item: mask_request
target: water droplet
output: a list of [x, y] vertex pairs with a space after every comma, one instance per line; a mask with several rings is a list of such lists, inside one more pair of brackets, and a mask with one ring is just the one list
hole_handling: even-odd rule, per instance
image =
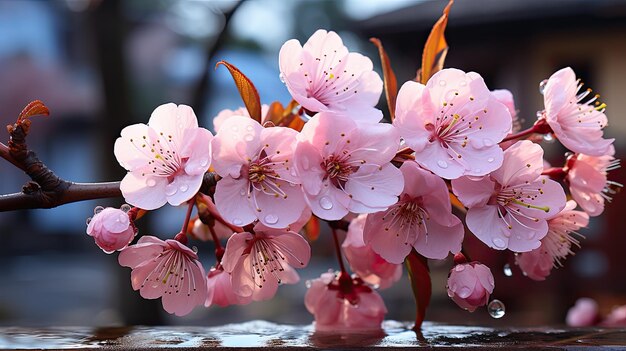
[[232, 222], [235, 225], [239, 226], [243, 224], [243, 221], [242, 220], [238, 218], [234, 218]]
[[505, 314], [505, 307], [504, 303], [499, 300], [495, 299], [490, 302], [489, 303], [487, 307], [488, 312], [491, 317], [498, 319], [504, 316]]
[[104, 207], [100, 206], [98, 206], [94, 208], [94, 214], [98, 214], [104, 210]]
[[466, 298], [470, 296], [471, 295], [471, 291], [470, 288], [466, 287], [462, 287], [457, 293], [457, 295], [461, 298]]
[[440, 80], [439, 83], [440, 86], [445, 86], [447, 84], [445, 80]]
[[231, 128], [232, 132], [236, 132], [235, 133], [239, 131], [239, 130], [238, 126], [232, 126]]
[[182, 184], [179, 186], [179, 190], [182, 192], [186, 192], [189, 188], [190, 187], [186, 184]]
[[206, 167], [208, 165], [209, 161], [208, 159], [204, 159], [200, 162], [200, 166], [202, 167]]
[[244, 140], [249, 142], [250, 141], [254, 140], [254, 135], [250, 134], [246, 134], [244, 138]]
[[198, 248], [196, 246], [192, 246], [192, 249], [194, 253], [198, 253]]
[[464, 80], [463, 80], [459, 82], [459, 85], [462, 86], [466, 86], [467, 84], [468, 83]]
[[89, 225], [92, 219], [91, 217], [90, 217], [86, 219], [86, 224]]
[[444, 169], [448, 167], [448, 166], [447, 162], [443, 160], [439, 160], [438, 162], [437, 160], [437, 165], [442, 168], [444, 168]]
[[175, 194], [176, 194], [177, 190], [178, 191], [177, 187], [173, 184], [168, 184], [165, 188], [165, 193], [167, 196], [171, 196]]
[[246, 130], [251, 132], [252, 130], [253, 132], [253, 128], [254, 129], [252, 125], [248, 125], [246, 128]]
[[156, 181], [153, 179], [148, 179], [146, 182], [146, 183], [148, 186], [149, 187], [154, 187], [156, 185]]
[[544, 95], [545, 88], [547, 84], [548, 80], [546, 79], [544, 79], [544, 80], [540, 82], [539, 86], [539, 90], [540, 94]]
[[303, 170], [308, 170], [310, 167], [310, 162], [308, 158], [306, 157], [302, 157], [300, 162]]
[[122, 223], [127, 223], [129, 222], [129, 218], [127, 214], [125, 213], [121, 214], [120, 214], [116, 220], [117, 222]]
[[446, 101], [450, 101], [454, 99], [458, 96], [459, 93], [458, 90], [450, 90], [446, 92], [445, 97]]
[[512, 270], [509, 264], [505, 264], [503, 268], [503, 273], [506, 275], [504, 276], [511, 277], [513, 275]]
[[312, 285], [312, 281], [311, 280], [307, 280], [305, 283], [305, 285], [308, 290], [309, 287], [310, 289]]
[[240, 195], [243, 196], [247, 195], [247, 192], [245, 188], [241, 188], [243, 189], [240, 189]]
[[552, 134], [553, 133], [549, 133], [544, 135], [543, 136], [543, 140], [548, 143], [552, 143], [554, 142], [554, 138]]
[[478, 174], [482, 172], [483, 171], [479, 168], [475, 168], [473, 171]]
[[495, 247], [499, 249], [502, 249], [506, 248], [506, 244], [502, 238], [496, 237], [497, 238], [493, 238], [492, 241]]
[[494, 143], [491, 139], [486, 138], [482, 140], [484, 141], [483, 142], [486, 147], [489, 147], [494, 145]]
[[463, 264], [460, 264], [456, 265], [454, 269], [456, 270], [454, 271], [460, 272], [464, 270], [465, 270], [465, 265]]
[[285, 83], [285, 76], [282, 72], [279, 74], [279, 78], [282, 83]]
[[493, 157], [489, 157], [487, 160], [487, 162], [491, 163], [495, 160], [494, 159]]
[[320, 197], [319, 203], [320, 205], [323, 209], [328, 210], [332, 209], [333, 205], [333, 204], [329, 197], [325, 196], [324, 195], [321, 199]]
[[269, 224], [275, 224], [277, 223], [279, 219], [277, 215], [273, 214], [269, 214], [265, 216], [265, 221]]
[[120, 208], [123, 212], [129, 212], [132, 208], [131, 206], [127, 204], [123, 204]]
[[184, 130], [184, 126], [181, 122], [179, 125], [178, 123], [178, 129], [182, 130], [183, 128]]

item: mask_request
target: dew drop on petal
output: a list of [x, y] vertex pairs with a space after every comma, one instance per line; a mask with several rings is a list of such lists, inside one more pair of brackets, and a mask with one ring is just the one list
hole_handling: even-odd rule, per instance
[[490, 301], [487, 307], [488, 312], [491, 317], [498, 319], [504, 316], [505, 314], [505, 307], [504, 303], [499, 300], [495, 299], [491, 301]]
[[123, 212], [129, 212], [132, 208], [131, 206], [127, 204], [123, 204], [120, 208]]
[[325, 196], [324, 195], [321, 199], [320, 197], [319, 203], [320, 205], [323, 209], [328, 210], [332, 209], [333, 205], [333, 204], [329, 197]]
[[440, 86], [444, 86], [448, 83], [444, 80], [440, 80], [439, 83]]
[[486, 147], [490, 147], [494, 145], [494, 143], [491, 139], [485, 138], [484, 140], [483, 138], [483, 143]]
[[231, 131], [236, 133], [236, 132], [240, 131], [239, 130], [238, 126], [232, 126], [231, 129]]
[[444, 168], [444, 169], [448, 167], [448, 163], [447, 162], [443, 160], [439, 160], [438, 162], [437, 160], [437, 165], [442, 168]]
[[170, 196], [174, 195], [178, 191], [177, 187], [173, 184], [168, 184], [165, 188], [165, 192], [166, 196]]
[[104, 209], [104, 207], [100, 206], [96, 206], [94, 209], [94, 214], [97, 214], [103, 211]]
[[254, 136], [251, 134], [246, 134], [244, 138], [245, 141], [250, 141], [254, 140]]
[[200, 162], [200, 166], [202, 167], [206, 167], [208, 164], [209, 160], [208, 159], [204, 159]]
[[506, 247], [506, 243], [501, 238], [497, 237], [495, 238], [493, 238], [492, 241], [495, 247], [499, 249], [503, 249]]
[[181, 184], [179, 188], [180, 191], [182, 192], [186, 192], [188, 190], [189, 186], [186, 184]]
[[503, 270], [504, 275], [508, 277], [511, 277], [513, 274], [512, 270], [509, 264], [508, 263], [504, 265]]
[[479, 168], [475, 168], [473, 171], [476, 173], [480, 173], [483, 171]]
[[238, 218], [234, 218], [232, 222], [235, 225], [239, 226], [243, 224], [243, 221], [242, 220]]
[[463, 80], [459, 82], [459, 85], [462, 86], [466, 86], [467, 84], [468, 83], [464, 80]]
[[285, 76], [282, 72], [279, 74], [279, 78], [282, 83], [285, 83]]
[[554, 138], [552, 134], [553, 133], [549, 133], [544, 135], [543, 136], [543, 140], [548, 143], [552, 143], [554, 142]]
[[457, 293], [457, 295], [461, 298], [466, 298], [470, 296], [471, 295], [471, 291], [469, 287], [463, 286]]
[[148, 179], [146, 182], [146, 183], [148, 186], [149, 187], [154, 187], [156, 185], [156, 181], [153, 179]]
[[495, 160], [493, 159], [495, 158], [491, 157], [487, 159], [487, 162], [491, 163]]
[[544, 79], [544, 80], [540, 82], [539, 86], [539, 90], [540, 94], [544, 95], [545, 88], [547, 84], [548, 80], [546, 79]]
[[307, 280], [305, 283], [306, 288], [311, 288], [312, 284], [311, 280]]
[[456, 265], [454, 269], [456, 270], [454, 271], [460, 272], [464, 270], [465, 270], [465, 265], [461, 264], [457, 264], [459, 265]]
[[192, 250], [194, 253], [198, 253], [198, 248], [196, 246], [192, 246]]
[[245, 196], [247, 193], [245, 189], [243, 187], [240, 191], [240, 195], [243, 196]]
[[248, 125], [246, 128], [247, 131], [253, 131], [253, 129], [254, 129], [252, 125]]
[[273, 214], [269, 214], [264, 217], [265, 221], [269, 224], [275, 224], [277, 223], [279, 219], [277, 215]]

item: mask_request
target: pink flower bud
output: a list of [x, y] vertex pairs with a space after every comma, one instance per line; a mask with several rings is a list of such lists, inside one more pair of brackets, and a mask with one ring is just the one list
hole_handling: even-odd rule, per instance
[[451, 271], [447, 285], [447, 289], [448, 295], [458, 306], [471, 312], [475, 311], [477, 307], [486, 305], [494, 288], [494, 279], [492, 274], [488, 267], [477, 262], [457, 264]]
[[108, 207], [95, 214], [89, 223], [87, 228], [86, 233], [94, 238], [97, 245], [106, 253], [110, 253], [124, 249], [131, 242], [135, 235], [135, 231], [131, 223], [127, 213], [119, 209]]

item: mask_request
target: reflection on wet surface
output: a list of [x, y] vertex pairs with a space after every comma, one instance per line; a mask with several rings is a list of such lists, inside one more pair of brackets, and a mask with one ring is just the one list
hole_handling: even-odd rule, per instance
[[491, 349], [496, 348], [583, 349], [603, 346], [613, 349], [626, 349], [626, 331], [614, 329], [563, 329], [543, 328], [521, 329], [498, 329], [468, 326], [454, 326], [431, 323], [425, 323], [421, 336], [410, 330], [411, 324], [391, 321], [385, 321], [383, 330], [378, 331], [343, 333], [315, 332], [312, 325], [300, 326], [282, 325], [261, 321], [252, 321], [247, 323], [233, 324], [216, 327], [139, 327], [91, 328], [71, 327], [41, 329], [12, 327], [0, 329], [0, 349], [101, 349], [108, 348], [129, 349], [133, 348], [190, 349], [214, 347], [229, 348], [298, 348], [303, 347], [324, 349], [331, 348], [419, 348], [453, 348], [466, 347]]

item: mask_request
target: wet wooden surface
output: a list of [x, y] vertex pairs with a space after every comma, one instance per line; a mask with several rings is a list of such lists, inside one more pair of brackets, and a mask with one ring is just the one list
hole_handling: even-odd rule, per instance
[[410, 330], [410, 324], [391, 321], [384, 322], [384, 330], [378, 332], [356, 333], [319, 333], [311, 326], [280, 325], [261, 321], [215, 327], [140, 327], [90, 328], [72, 327], [35, 329], [16, 327], [0, 328], [0, 349], [39, 349], [56, 350], [75, 349], [92, 350], [115, 349], [159, 349], [194, 350], [207, 348], [234, 349], [255, 349], [259, 348], [274, 349], [366, 349], [375, 348], [408, 349], [424, 348], [449, 349], [469, 348], [476, 349], [553, 349], [576, 350], [596, 348], [626, 350], [626, 329], [574, 329], [566, 328], [498, 329], [468, 326], [455, 326], [425, 323], [421, 336]]

